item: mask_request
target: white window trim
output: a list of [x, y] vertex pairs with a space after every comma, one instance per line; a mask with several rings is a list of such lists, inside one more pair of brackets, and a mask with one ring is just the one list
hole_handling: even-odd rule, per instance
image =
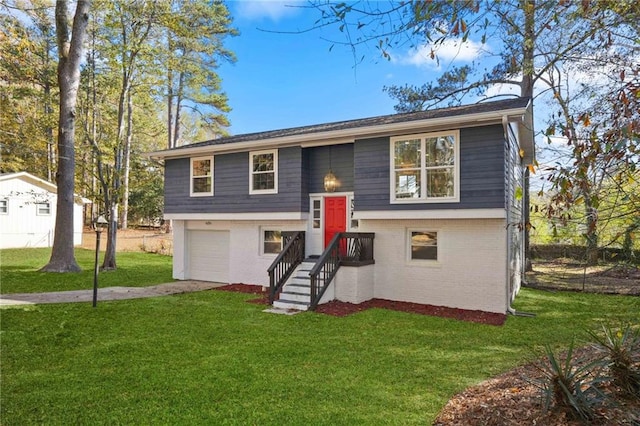
[[[36, 215], [39, 216], [50, 216], [51, 214], [51, 203], [49, 202], [43, 202], [39, 203], [36, 203]], [[48, 206], [48, 212], [42, 212], [40, 211], [41, 207], [39, 206], [43, 206], [44, 205]]]
[[5, 210], [5, 211], [0, 210], [0, 214], [5, 215], [7, 215], [9, 212], [9, 199], [5, 198], [1, 198], [3, 199], [0, 199], [0, 202], [4, 202]]
[[[441, 261], [441, 240], [442, 234], [440, 230], [431, 228], [427, 229], [423, 228], [407, 228], [405, 234], [406, 260], [407, 264], [415, 265], [428, 266], [436, 266], [440, 265]], [[412, 241], [411, 237], [413, 232], [427, 232], [436, 233], [437, 237], [437, 254], [436, 259], [412, 259]]]
[[[446, 131], [399, 136], [390, 138], [390, 204], [396, 204], [438, 203], [455, 203], [460, 202], [460, 134], [459, 130]], [[426, 182], [427, 177], [425, 159], [425, 140], [429, 138], [452, 135], [455, 137], [454, 152], [454, 197], [427, 197], [426, 190], [427, 187]], [[394, 144], [398, 141], [408, 140], [409, 139], [421, 139], [421, 181], [420, 186], [424, 189], [422, 197], [417, 199], [413, 198], [405, 198], [397, 199], [395, 191], [396, 186], [395, 177], [395, 155]]]
[[[272, 150], [253, 151], [249, 152], [249, 195], [262, 194], [278, 194], [278, 149]], [[274, 167], [273, 171], [274, 175], [274, 189], [269, 189], [257, 190], [253, 188], [253, 157], [256, 155], [261, 155], [264, 154], [273, 154], [273, 161]]]
[[[259, 249], [259, 256], [271, 257], [275, 258], [280, 253], [269, 253], [265, 252], [265, 233], [269, 231], [276, 231], [281, 233], [286, 232], [276, 227], [267, 226], [265, 227], [260, 227], [260, 234], [259, 238], [260, 242]], [[281, 243], [281, 251], [284, 247], [283, 240]]]
[[[190, 160], [190, 197], [213, 196], [214, 194], [214, 156], [204, 156], [202, 157], [192, 157]], [[203, 160], [209, 160], [211, 164], [211, 176], [211, 184], [210, 191], [206, 192], [194, 192], [193, 183], [194, 176], [193, 173], [193, 163], [196, 161], [201, 161]], [[207, 177], [205, 176], [196, 176], [199, 177]]]

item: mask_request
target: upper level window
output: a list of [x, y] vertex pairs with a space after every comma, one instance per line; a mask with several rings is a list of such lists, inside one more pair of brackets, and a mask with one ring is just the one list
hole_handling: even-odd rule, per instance
[[8, 214], [8, 199], [0, 199], [0, 214]]
[[452, 202], [459, 201], [459, 132], [454, 130], [449, 132], [435, 133], [397, 137], [391, 139], [390, 155], [391, 159], [391, 202]]
[[256, 151], [250, 153], [250, 194], [277, 193], [278, 183], [277, 169], [278, 163], [278, 159], [277, 150], [272, 150], [268, 151]]
[[213, 157], [199, 157], [191, 159], [191, 190], [190, 192], [191, 196], [209, 196], [213, 195]]
[[51, 207], [49, 202], [45, 202], [47, 203], [37, 203], [36, 206], [36, 214], [39, 215], [50, 215], [51, 213]]

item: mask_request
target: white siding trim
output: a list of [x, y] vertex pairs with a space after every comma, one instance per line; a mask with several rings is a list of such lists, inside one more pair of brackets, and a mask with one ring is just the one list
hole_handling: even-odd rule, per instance
[[308, 212], [282, 212], [262, 213], [258, 212], [256, 213], [179, 213], [165, 214], [163, 219], [170, 220], [209, 220], [213, 221], [224, 220], [242, 221], [247, 220], [255, 221], [258, 220], [262, 221], [269, 220], [307, 220], [309, 215]]
[[506, 218], [506, 213], [505, 209], [444, 209], [440, 210], [406, 210], [372, 211], [353, 211], [353, 219], [502, 219]]

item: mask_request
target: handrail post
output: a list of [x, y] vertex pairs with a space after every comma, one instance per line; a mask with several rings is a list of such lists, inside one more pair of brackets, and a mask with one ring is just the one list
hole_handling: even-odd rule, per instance
[[278, 292], [292, 273], [295, 268], [303, 261], [305, 253], [305, 231], [297, 231], [287, 240], [285, 246], [268, 269], [270, 290], [269, 291], [269, 302], [273, 303]]
[[369, 265], [375, 263], [373, 255], [373, 242], [375, 237], [375, 233], [349, 233], [345, 232], [336, 234], [318, 260], [316, 264], [309, 273], [311, 285], [311, 297], [309, 309], [312, 310], [317, 306], [324, 293], [335, 276], [339, 267], [343, 265], [354, 266], [360, 266]]

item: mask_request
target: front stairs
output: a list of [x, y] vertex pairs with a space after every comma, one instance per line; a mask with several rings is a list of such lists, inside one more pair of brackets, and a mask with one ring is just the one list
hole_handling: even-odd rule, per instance
[[299, 264], [284, 285], [277, 299], [273, 303], [273, 307], [280, 309], [305, 311], [309, 309], [310, 303], [311, 284], [309, 274], [316, 263], [316, 259], [305, 259], [300, 265]]

